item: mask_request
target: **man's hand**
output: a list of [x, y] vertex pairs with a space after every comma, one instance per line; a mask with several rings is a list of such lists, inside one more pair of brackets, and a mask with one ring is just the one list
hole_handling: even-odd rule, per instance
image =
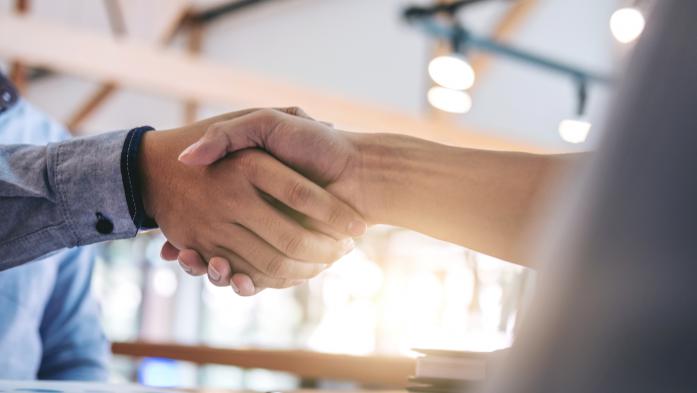
[[[187, 166], [178, 162], [177, 157], [184, 148], [202, 135], [202, 131], [210, 125], [209, 121], [172, 131], [149, 132], [144, 135], [139, 160], [144, 203], [147, 213], [155, 219], [170, 243], [168, 246], [188, 250], [182, 254], [196, 253], [207, 260], [216, 257], [223, 257], [230, 263], [225, 266], [215, 264], [208, 269], [211, 280], [218, 285], [229, 285], [230, 270], [247, 274], [261, 287], [280, 288], [290, 286], [315, 275], [352, 248], [352, 240], [346, 236], [355, 233], [354, 228], [365, 228], [362, 218], [352, 209], [317, 185], [296, 173], [261, 151], [248, 150], [237, 153], [208, 167]], [[306, 216], [334, 237], [307, 229], [292, 218], [299, 215]], [[199, 273], [196, 266], [182, 265], [192, 273]], [[230, 121], [224, 117], [215, 121]]]
[[[363, 158], [360, 152], [360, 135], [336, 130], [324, 124], [308, 118], [299, 108], [290, 114], [275, 110], [267, 109], [255, 111], [233, 119], [217, 122], [209, 127], [202, 138], [184, 151], [179, 158], [181, 162], [196, 167], [212, 164], [229, 153], [249, 148], [262, 148], [281, 161], [297, 170], [355, 208], [369, 223], [375, 216], [377, 207], [381, 203], [378, 195], [373, 193], [368, 201], [367, 190], [363, 190]], [[208, 269], [223, 270], [230, 275], [223, 277], [244, 294], [251, 294], [264, 287], [263, 283], [251, 282], [246, 276], [233, 269], [227, 268], [225, 258], [214, 258], [209, 260]], [[205, 271], [206, 263], [197, 253], [184, 249], [179, 253], [176, 246], [165, 244], [162, 254], [165, 259], [179, 258], [181, 264], [190, 266], [192, 270]], [[357, 223], [349, 231], [352, 236], [360, 236], [365, 230], [365, 225]], [[327, 233], [326, 226], [312, 219], [309, 226]]]

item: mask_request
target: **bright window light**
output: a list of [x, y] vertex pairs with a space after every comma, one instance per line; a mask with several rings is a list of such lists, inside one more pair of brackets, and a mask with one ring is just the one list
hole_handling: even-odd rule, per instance
[[176, 274], [170, 269], [166, 267], [159, 267], [155, 272], [152, 279], [154, 289], [157, 294], [162, 297], [169, 297], [173, 296], [176, 291], [178, 284]]
[[467, 61], [462, 57], [458, 55], [450, 55], [446, 56], [440, 56], [435, 58], [429, 63], [428, 70], [430, 77], [439, 85], [450, 89], [463, 90], [470, 88], [474, 84], [475, 78], [475, 74], [473, 69]]
[[472, 99], [465, 91], [454, 90], [443, 87], [432, 87], [427, 93], [428, 102], [434, 107], [440, 110], [453, 113], [463, 114], [469, 112], [472, 106]]
[[570, 143], [577, 144], [585, 142], [591, 128], [591, 123], [580, 119], [565, 119], [560, 122], [559, 127], [559, 134], [563, 140]]
[[622, 43], [629, 43], [637, 39], [641, 34], [645, 26], [645, 21], [644, 17], [640, 11], [634, 8], [629, 7], [619, 9], [613, 13], [610, 19], [610, 24], [611, 32], [617, 40]]

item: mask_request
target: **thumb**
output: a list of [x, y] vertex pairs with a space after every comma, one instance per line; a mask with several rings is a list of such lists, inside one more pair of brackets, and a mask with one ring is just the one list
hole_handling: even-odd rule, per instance
[[261, 147], [256, 134], [268, 131], [261, 129], [263, 124], [260, 118], [261, 111], [257, 111], [243, 116], [225, 121], [220, 121], [209, 126], [199, 140], [183, 150], [178, 159], [183, 163], [189, 165], [209, 165], [224, 157], [227, 153], [231, 153], [243, 149], [255, 147]]
[[269, 132], [261, 125], [279, 121], [278, 113], [284, 113], [299, 117], [314, 120], [299, 107], [288, 107], [284, 108], [253, 110], [225, 121], [221, 121], [210, 125], [203, 135], [199, 140], [188, 147], [179, 155], [179, 161], [188, 165], [209, 165], [222, 158], [228, 153], [247, 148], [262, 147], [257, 134]]
[[224, 157], [227, 151], [228, 142], [224, 135], [213, 136], [209, 131], [207, 131], [199, 140], [192, 144], [182, 151], [178, 158], [180, 162], [189, 165], [209, 165], [223, 157]]
[[[248, 148], [263, 147], [263, 136], [270, 131], [280, 118], [278, 114], [287, 110], [262, 109], [251, 112], [242, 116], [219, 122], [210, 125], [199, 140], [185, 149], [179, 156], [179, 162], [190, 165], [209, 165], [222, 158], [228, 153]], [[298, 109], [300, 118], [307, 116]]]

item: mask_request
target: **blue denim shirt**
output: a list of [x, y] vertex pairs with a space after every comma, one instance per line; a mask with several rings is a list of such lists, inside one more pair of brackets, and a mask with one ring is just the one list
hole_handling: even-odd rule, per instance
[[[94, 261], [94, 251], [87, 246], [54, 253], [48, 257], [0, 272], [0, 379], [102, 380], [106, 380], [109, 348], [99, 320], [99, 307], [90, 294], [91, 273]], [[6, 245], [0, 254], [0, 260], [14, 260], [8, 253], [22, 253], [28, 246], [40, 251], [37, 256], [53, 250], [40, 243], [46, 238], [42, 235], [32, 236], [31, 232], [38, 227], [23, 230], [21, 224], [12, 228], [12, 219], [24, 219], [29, 208], [41, 209], [41, 188], [29, 187], [47, 180], [40, 177], [23, 183], [21, 176], [47, 175], [48, 171], [26, 172], [33, 165], [46, 165], [37, 149], [45, 151], [45, 147], [27, 146], [22, 149], [40, 162], [24, 161], [31, 166], [14, 165], [15, 173], [6, 170], [9, 157], [6, 153], [0, 155], [0, 200], [4, 200], [0, 233], [29, 233], [26, 243], [6, 242], [4, 235], [0, 235]], [[68, 135], [64, 129], [21, 100], [17, 105], [0, 115], [0, 144], [43, 144], [65, 140]], [[9, 195], [34, 195], [38, 201], [30, 201], [23, 207], [18, 203], [10, 209], [6, 204]], [[46, 198], [53, 199], [57, 196], [48, 192]]]

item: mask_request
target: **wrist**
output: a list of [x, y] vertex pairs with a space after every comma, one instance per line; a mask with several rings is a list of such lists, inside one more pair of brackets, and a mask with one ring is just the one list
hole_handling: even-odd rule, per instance
[[121, 175], [123, 183], [124, 195], [130, 217], [137, 230], [144, 228], [148, 229], [157, 227], [157, 224], [146, 213], [143, 207], [142, 196], [140, 185], [140, 174], [138, 169], [139, 155], [142, 153], [141, 144], [143, 136], [154, 129], [148, 126], [131, 129], [126, 135], [121, 152]]
[[158, 171], [154, 164], [161, 160], [161, 152], [157, 147], [157, 142], [164, 132], [160, 131], [149, 135], [144, 135], [141, 141], [140, 153], [138, 157], [138, 177], [139, 187], [141, 191], [141, 197], [145, 214], [154, 218], [157, 222], [157, 216], [155, 213], [155, 207], [158, 205], [155, 203], [156, 195], [153, 194], [155, 188], [153, 179]]
[[452, 148], [424, 140], [398, 134], [357, 134], [354, 143], [359, 152], [360, 162], [359, 177], [365, 197], [365, 216], [371, 222], [406, 227], [413, 227], [415, 215], [433, 200], [432, 192], [439, 189], [433, 183], [448, 175], [449, 166], [443, 164], [452, 153]]
[[169, 210], [168, 206], [174, 198], [173, 191], [180, 188], [176, 184], [181, 183], [181, 179], [200, 169], [181, 164], [178, 160], [179, 154], [189, 145], [197, 140], [203, 131], [185, 127], [184, 128], [146, 133], [142, 138], [138, 160], [138, 178], [144, 212], [158, 222], [162, 212]]
[[353, 134], [352, 139], [357, 151], [357, 175], [364, 196], [361, 214], [372, 224], [394, 224], [398, 221], [394, 216], [398, 211], [394, 205], [399, 203], [400, 189], [399, 184], [404, 182], [405, 172], [409, 163], [401, 149], [400, 136], [388, 134]]

